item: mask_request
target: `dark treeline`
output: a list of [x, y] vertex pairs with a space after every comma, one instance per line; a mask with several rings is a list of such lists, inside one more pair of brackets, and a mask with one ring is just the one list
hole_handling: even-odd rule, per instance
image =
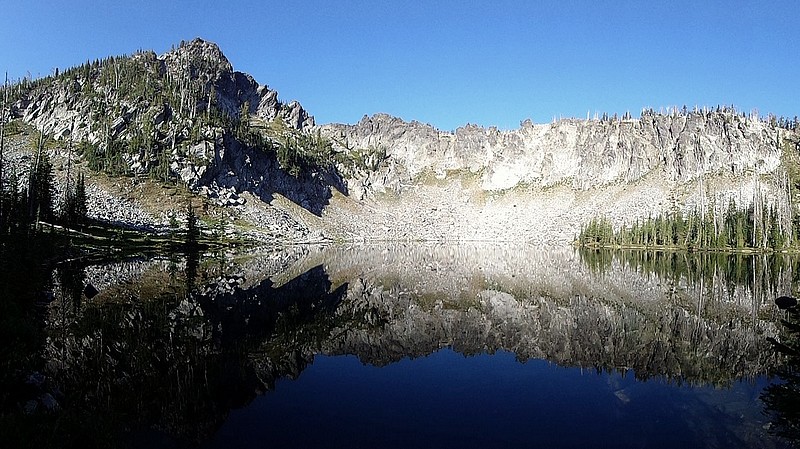
[[52, 282], [51, 269], [54, 261], [62, 259], [70, 251], [69, 238], [42, 223], [60, 223], [70, 227], [82, 227], [86, 217], [86, 196], [83, 176], [79, 175], [67, 180], [62, 199], [57, 198], [52, 165], [47, 154], [40, 145], [30, 171], [18, 172], [19, 167], [7, 167], [3, 156], [5, 127], [0, 123], [0, 188], [0, 339], [3, 343], [0, 347], [0, 422], [0, 427], [15, 429], [18, 423], [6, 421], [20, 406], [29, 385], [25, 383], [25, 377], [41, 368], [42, 362], [39, 348], [45, 343], [41, 312], [50, 297], [48, 290]]
[[615, 228], [608, 218], [594, 218], [581, 229], [577, 239], [577, 245], [588, 247], [626, 247], [687, 249], [779, 251], [795, 247], [795, 242], [800, 242], [800, 226], [783, 219], [775, 208], [766, 206], [756, 207], [752, 204], [743, 210], [738, 208], [732, 200], [723, 215], [709, 211], [702, 214], [696, 210], [688, 214], [678, 213], [662, 214]]

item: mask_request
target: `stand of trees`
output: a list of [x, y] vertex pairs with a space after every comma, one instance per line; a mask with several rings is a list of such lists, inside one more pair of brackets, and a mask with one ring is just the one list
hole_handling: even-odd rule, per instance
[[[53, 166], [40, 138], [39, 147], [33, 164], [26, 178], [22, 178], [16, 170], [5, 167], [0, 174], [0, 234], [3, 244], [0, 248], [4, 250], [7, 243], [16, 240], [29, 238], [39, 232], [39, 223], [44, 222], [72, 227], [80, 227], [85, 223], [87, 216], [87, 202], [84, 176], [80, 174], [74, 179], [67, 178], [62, 199], [60, 203], [61, 208], [56, 208], [56, 192]], [[4, 164], [1, 149], [0, 151], [0, 164]], [[0, 137], [0, 148], [4, 147], [4, 141]]]
[[[723, 216], [717, 218], [713, 212], [700, 213], [696, 210], [687, 214], [680, 213], [662, 214], [616, 228], [608, 218], [595, 218], [582, 228], [577, 238], [577, 244], [586, 247], [627, 247], [689, 249], [778, 251], [796, 247], [794, 242], [800, 242], [800, 235], [796, 235], [800, 229], [799, 223], [784, 223], [775, 208], [764, 205], [758, 207], [750, 206], [744, 209], [737, 208], [735, 202], [731, 201]], [[800, 217], [795, 217], [793, 221], [797, 221]]]

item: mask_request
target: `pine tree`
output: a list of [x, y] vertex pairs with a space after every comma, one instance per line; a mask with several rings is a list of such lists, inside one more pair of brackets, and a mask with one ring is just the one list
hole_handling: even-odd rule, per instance
[[784, 249], [785, 245], [785, 241], [784, 236], [780, 229], [777, 211], [772, 207], [769, 212], [769, 219], [770, 223], [769, 234], [769, 247], [775, 250], [779, 250]]
[[735, 215], [734, 230], [734, 235], [735, 247], [738, 249], [745, 248], [747, 240], [747, 226], [745, 222], [746, 217], [745, 212], [741, 211], [737, 211]]
[[65, 196], [61, 218], [62, 222], [67, 226], [76, 226], [84, 223], [87, 216], [87, 209], [85, 187], [85, 180], [82, 173], [76, 181], [74, 187], [68, 185], [65, 190]]
[[85, 185], [85, 177], [83, 173], [81, 173], [78, 178], [74, 194], [75, 208], [76, 224], [83, 224], [88, 217], [88, 208]]
[[34, 167], [32, 167], [29, 177], [27, 195], [29, 210], [29, 215], [32, 221], [38, 224], [39, 221], [48, 221], [52, 219], [53, 215], [53, 199], [55, 191], [54, 183], [53, 168], [46, 151], [42, 149], [40, 143], [40, 149]]
[[186, 220], [187, 224], [186, 241], [186, 245], [191, 248], [195, 248], [198, 244], [199, 236], [199, 227], [198, 218], [191, 202], [187, 203], [187, 216]]

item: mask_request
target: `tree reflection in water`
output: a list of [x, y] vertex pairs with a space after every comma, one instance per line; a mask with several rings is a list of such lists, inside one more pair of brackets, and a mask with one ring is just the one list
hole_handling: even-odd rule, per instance
[[783, 296], [776, 299], [776, 305], [786, 313], [781, 322], [782, 327], [779, 340], [771, 337], [767, 338], [777, 352], [785, 357], [785, 362], [775, 373], [780, 380], [766, 387], [761, 396], [766, 408], [766, 413], [771, 420], [771, 432], [789, 441], [796, 447], [800, 447], [800, 310], [797, 306], [797, 300], [790, 297]]

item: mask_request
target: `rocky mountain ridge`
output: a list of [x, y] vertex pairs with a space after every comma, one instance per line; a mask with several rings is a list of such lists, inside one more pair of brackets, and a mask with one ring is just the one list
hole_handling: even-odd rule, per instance
[[[20, 84], [20, 90], [29, 90], [10, 105], [12, 116], [19, 117], [41, 130], [51, 134], [57, 139], [69, 136], [74, 140], [100, 141], [105, 137], [99, 134], [105, 130], [96, 128], [92, 122], [97, 121], [92, 96], [99, 95], [112, 110], [109, 119], [116, 124], [112, 132], [121, 133], [130, 126], [134, 116], [141, 115], [144, 108], [160, 108], [150, 117], [154, 126], [162, 124], [174, 114], [186, 112], [190, 119], [214, 106], [232, 117], [239, 117], [246, 102], [248, 113], [265, 121], [280, 117], [288, 126], [298, 129], [314, 126], [314, 119], [295, 101], [285, 104], [279, 101], [277, 92], [264, 85], [259, 85], [250, 75], [236, 71], [216, 44], [197, 38], [161, 55], [148, 51], [139, 52], [129, 57], [121, 57], [87, 63], [56, 76], [32, 82], [23, 80]], [[155, 86], [158, 91], [165, 87], [177, 88], [182, 101], [177, 104], [156, 104], [154, 100], [163, 98], [157, 94], [154, 98], [130, 98], [131, 84], [143, 76], [147, 83], [157, 84], [158, 78], [165, 77], [169, 85]], [[111, 67], [110, 73], [104, 73], [102, 67], [107, 61]], [[190, 94], [199, 91], [202, 95], [198, 98], [189, 98]], [[137, 70], [141, 73], [129, 73]]]
[[151, 51], [89, 63], [41, 80], [21, 82], [12, 87], [11, 115], [60, 140], [62, 156], [71, 141], [90, 168], [122, 175], [178, 181], [211, 202], [230, 209], [270, 236], [289, 231], [288, 240], [303, 241], [313, 235], [323, 239], [532, 240], [544, 243], [569, 242], [583, 223], [598, 215], [610, 215], [617, 224], [669, 210], [727, 206], [729, 199], [746, 206], [757, 196], [791, 214], [787, 154], [797, 140], [796, 126], [727, 108], [656, 111], [644, 110], [639, 118], [566, 119], [547, 124], [522, 123], [519, 129], [506, 131], [469, 125], [448, 133], [418, 122], [409, 122], [381, 113], [352, 124], [317, 124], [298, 102], [280, 103], [277, 92], [234, 69], [217, 45], [197, 38], [159, 56]]
[[755, 116], [741, 115], [726, 109], [661, 114], [644, 110], [641, 118], [594, 120], [565, 119], [548, 124], [534, 124], [526, 120], [519, 129], [507, 131], [468, 125], [447, 133], [418, 122], [409, 122], [384, 114], [365, 117], [355, 125], [330, 124], [322, 127], [334, 140], [355, 148], [382, 147], [395, 162], [401, 164], [412, 178], [427, 170], [443, 178], [450, 171], [466, 171], [480, 175], [482, 188], [486, 190], [505, 190], [521, 184], [545, 187], [564, 184], [576, 189], [600, 187], [617, 182], [633, 182], [658, 169], [669, 182], [689, 182], [711, 174], [727, 174], [741, 176], [750, 173], [761, 175], [774, 172], [780, 166], [782, 150], [781, 132], [789, 133]]

